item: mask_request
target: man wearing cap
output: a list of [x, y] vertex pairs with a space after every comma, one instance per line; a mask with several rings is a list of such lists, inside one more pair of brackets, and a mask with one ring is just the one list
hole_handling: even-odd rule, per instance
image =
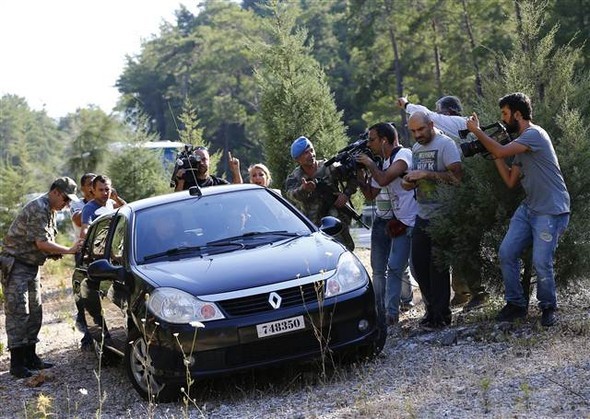
[[[354, 179], [346, 180], [346, 185], [344, 191], [340, 192], [333, 172], [330, 167], [325, 166], [326, 160], [316, 160], [315, 150], [310, 140], [303, 136], [296, 139], [291, 146], [291, 156], [299, 165], [286, 179], [285, 187], [287, 198], [298, 203], [301, 210], [313, 223], [319, 226], [323, 217], [330, 215], [338, 217], [342, 221], [343, 229], [336, 238], [350, 250], [354, 250], [354, 243], [349, 230], [351, 219], [348, 215], [339, 209], [344, 207], [356, 190], [357, 184]], [[332, 205], [328, 206], [326, 196], [318, 189], [318, 181], [322, 183], [322, 187], [330, 190], [332, 195], [335, 199]]]
[[[433, 122], [435, 127], [446, 135], [459, 142], [460, 137], [458, 132], [467, 128], [467, 118], [462, 116], [463, 109], [460, 99], [455, 96], [444, 96], [436, 101], [436, 112], [432, 112], [427, 108], [421, 105], [409, 103], [406, 97], [400, 97], [397, 102], [398, 106], [404, 109], [410, 115], [419, 112], [423, 112], [427, 114]], [[455, 266], [452, 270], [452, 286], [454, 295], [451, 301], [451, 306], [459, 306], [463, 305], [463, 311], [467, 312], [480, 307], [487, 303], [489, 295], [485, 288], [482, 284], [480, 270], [477, 266], [473, 266], [464, 271], [459, 271]], [[478, 263], [478, 258], [472, 258], [472, 260]]]
[[20, 210], [4, 238], [4, 245], [1, 257], [2, 273], [1, 277], [5, 300], [5, 320], [8, 344], [11, 356], [10, 373], [19, 378], [32, 376], [31, 370], [48, 368], [53, 365], [42, 361], [36, 354], [36, 345], [42, 320], [41, 288], [39, 266], [43, 265], [47, 258], [59, 258], [65, 254], [74, 254], [80, 249], [82, 241], [78, 240], [70, 248], [56, 243], [55, 239], [57, 232], [56, 213], [66, 207], [72, 201], [77, 201], [75, 182], [68, 177], [62, 177], [55, 180], [51, 185], [49, 192], [29, 202]]

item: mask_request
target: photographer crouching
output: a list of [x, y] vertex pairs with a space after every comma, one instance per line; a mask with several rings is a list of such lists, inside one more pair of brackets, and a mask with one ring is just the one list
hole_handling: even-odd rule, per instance
[[[193, 149], [186, 145], [181, 159], [179, 157], [173, 176], [175, 191], [187, 190], [192, 186], [206, 187], [218, 185], [229, 184], [227, 180], [209, 174], [209, 168], [210, 156], [207, 147], [198, 146]], [[242, 177], [240, 171], [240, 163], [239, 159], [232, 157], [231, 152], [228, 152], [229, 165], [232, 176], [232, 183], [237, 184], [243, 183]]]
[[[326, 160], [316, 160], [315, 150], [310, 140], [303, 136], [296, 139], [291, 146], [291, 156], [299, 165], [286, 179], [285, 187], [287, 198], [298, 203], [301, 210], [313, 223], [320, 226], [322, 217], [330, 215], [339, 218], [343, 225], [343, 230], [336, 238], [350, 250], [354, 250], [355, 245], [350, 233], [349, 226], [352, 218], [346, 208], [350, 208], [348, 202], [357, 189], [356, 174], [347, 179], [343, 179], [336, 166], [328, 165]], [[343, 192], [338, 189], [338, 182], [346, 183]]]
[[[499, 102], [503, 122], [508, 132], [518, 136], [515, 140], [503, 145], [489, 137], [480, 127], [476, 113], [467, 121], [467, 128], [473, 133], [489, 153], [494, 156], [496, 168], [503, 180], [510, 189], [521, 183], [527, 196], [517, 209], [510, 222], [509, 228], [500, 246], [498, 254], [504, 282], [506, 304], [497, 316], [497, 320], [511, 322], [526, 317], [528, 310], [528, 297], [525, 293], [521, 284], [519, 259], [524, 250], [531, 245], [533, 250], [533, 265], [537, 273], [537, 297], [542, 314], [541, 321], [542, 326], [551, 326], [557, 322], [556, 310], [557, 306], [556, 291], [553, 268], [553, 260], [559, 238], [568, 227], [570, 208], [570, 199], [554, 148], [547, 132], [539, 126], [532, 123], [532, 107], [530, 99], [524, 93], [514, 93], [502, 97]], [[512, 165], [508, 166], [504, 159], [514, 156]]]

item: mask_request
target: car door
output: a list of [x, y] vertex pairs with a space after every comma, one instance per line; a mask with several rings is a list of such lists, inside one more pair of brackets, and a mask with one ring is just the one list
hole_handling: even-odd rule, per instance
[[[101, 289], [106, 288], [105, 296], [102, 300], [102, 307], [110, 334], [111, 340], [110, 344], [116, 349], [122, 352], [126, 342], [128, 311], [128, 306], [131, 284], [123, 280], [115, 280], [113, 281], [102, 281]], [[125, 216], [119, 215], [113, 219], [111, 227], [112, 232], [107, 243], [108, 247], [104, 257], [114, 266], [119, 266], [126, 267], [128, 254], [128, 222]]]

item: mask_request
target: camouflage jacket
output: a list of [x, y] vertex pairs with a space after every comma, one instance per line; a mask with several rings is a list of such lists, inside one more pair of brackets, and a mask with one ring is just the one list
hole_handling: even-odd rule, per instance
[[4, 239], [4, 243], [3, 251], [23, 262], [35, 265], [41, 265], [45, 262], [47, 255], [38, 249], [35, 243], [36, 240], [45, 241], [54, 241], [57, 233], [56, 220], [56, 213], [50, 207], [48, 194], [44, 194], [26, 204], [18, 213], [15, 219], [12, 223]]
[[[286, 197], [291, 201], [315, 224], [319, 226], [321, 223], [321, 218], [328, 215], [336, 216], [346, 223], [350, 222], [350, 217], [342, 213], [332, 206], [337, 194], [342, 192], [349, 196], [349, 197], [355, 193], [358, 186], [356, 182], [352, 179], [348, 180], [341, 180], [338, 173], [333, 166], [325, 166], [326, 160], [318, 160], [318, 168], [313, 177], [307, 176], [299, 165], [288, 177], [285, 183]], [[303, 177], [307, 180], [316, 180], [323, 184], [323, 188], [316, 187], [315, 191], [309, 192], [305, 191], [301, 186]], [[344, 182], [344, 191], [339, 191], [339, 182]]]

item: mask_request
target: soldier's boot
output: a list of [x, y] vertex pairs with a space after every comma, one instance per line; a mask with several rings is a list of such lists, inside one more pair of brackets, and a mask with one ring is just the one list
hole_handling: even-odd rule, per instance
[[10, 348], [10, 374], [18, 378], [25, 378], [30, 377], [34, 374], [24, 365], [25, 353], [25, 347], [20, 347], [16, 348]]
[[33, 370], [40, 370], [50, 368], [54, 366], [54, 364], [41, 360], [36, 353], [36, 346], [35, 344], [29, 345], [25, 347], [25, 351], [24, 364], [26, 368]]

